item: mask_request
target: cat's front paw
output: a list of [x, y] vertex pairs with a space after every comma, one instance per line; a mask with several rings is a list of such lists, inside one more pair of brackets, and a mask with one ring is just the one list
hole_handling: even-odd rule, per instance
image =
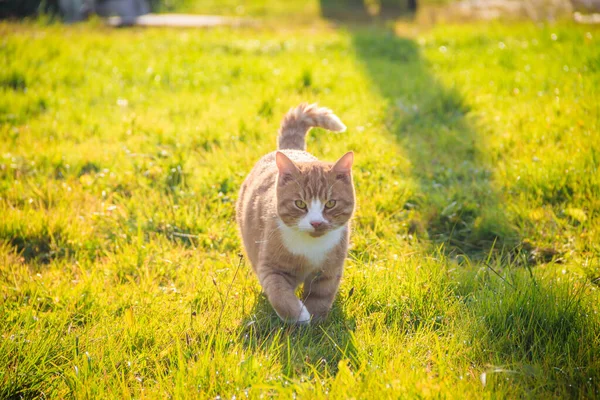
[[305, 325], [310, 325], [311, 315], [305, 305], [300, 301], [301, 307], [301, 312], [299, 317], [297, 321], [298, 324]]
[[285, 323], [289, 323], [303, 325], [309, 325], [311, 320], [311, 315], [310, 313], [302, 301], [298, 300], [299, 306], [300, 309], [292, 314], [287, 316], [283, 315], [279, 311], [275, 310], [280, 319]]

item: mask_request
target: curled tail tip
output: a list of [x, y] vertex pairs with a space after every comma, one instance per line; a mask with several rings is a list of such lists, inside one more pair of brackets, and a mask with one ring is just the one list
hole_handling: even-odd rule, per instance
[[313, 104], [303, 103], [291, 109], [290, 109], [283, 119], [279, 132], [278, 145], [280, 149], [305, 149], [305, 137], [308, 131], [313, 127], [318, 127], [337, 132], [344, 132], [346, 127], [330, 108], [320, 107], [315, 103]]
[[297, 120], [305, 122], [310, 127], [319, 127], [336, 132], [343, 132], [346, 130], [346, 126], [342, 122], [339, 117], [336, 116], [331, 109], [324, 107], [319, 107], [317, 103], [310, 104], [306, 103], [303, 103], [289, 111], [294, 114]]
[[333, 113], [329, 115], [329, 126], [327, 127], [326, 128], [332, 131], [337, 132], [344, 132], [348, 129], [347, 128], [340, 119]]

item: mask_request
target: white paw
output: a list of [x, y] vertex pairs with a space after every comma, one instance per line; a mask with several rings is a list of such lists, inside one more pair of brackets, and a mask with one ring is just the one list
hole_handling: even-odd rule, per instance
[[309, 325], [310, 323], [311, 316], [309, 312], [305, 306], [302, 301], [298, 300], [299, 304], [301, 308], [299, 315], [296, 317], [289, 318], [285, 318], [280, 315], [276, 312], [278, 316], [279, 316], [281, 320], [287, 323], [296, 323], [302, 325]]
[[300, 300], [301, 308], [301, 312], [299, 317], [297, 321], [298, 324], [307, 325], [311, 324], [310, 323], [311, 316], [309, 312], [303, 303]]

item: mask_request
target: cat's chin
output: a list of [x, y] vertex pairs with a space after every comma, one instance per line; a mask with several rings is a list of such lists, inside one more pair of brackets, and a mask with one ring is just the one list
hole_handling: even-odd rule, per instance
[[314, 238], [318, 238], [326, 234], [329, 231], [323, 230], [321, 231], [307, 232], [309, 236], [310, 236]]
[[301, 234], [305, 234], [313, 238], [318, 238], [323, 236], [330, 231], [327, 229], [316, 230], [312, 231], [304, 229], [296, 229], [297, 232]]

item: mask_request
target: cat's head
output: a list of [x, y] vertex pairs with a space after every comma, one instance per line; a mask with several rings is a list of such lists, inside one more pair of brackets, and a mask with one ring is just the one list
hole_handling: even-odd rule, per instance
[[279, 173], [277, 183], [277, 214], [286, 226], [314, 237], [318, 237], [330, 231], [346, 224], [351, 217], [354, 209], [355, 199], [351, 170], [353, 159], [353, 152], [348, 152], [335, 163], [326, 163], [318, 161], [308, 162], [294, 162], [282, 152], [276, 152], [276, 163]]

